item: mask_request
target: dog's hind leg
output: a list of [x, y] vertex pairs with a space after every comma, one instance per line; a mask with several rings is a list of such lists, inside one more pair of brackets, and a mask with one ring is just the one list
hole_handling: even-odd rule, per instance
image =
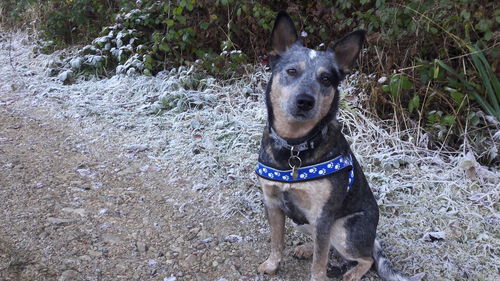
[[363, 258], [353, 259], [359, 263], [356, 266], [352, 268], [343, 276], [342, 281], [360, 281], [363, 276], [368, 272], [372, 265], [374, 261], [373, 258], [369, 257], [361, 257]]
[[332, 244], [341, 256], [350, 261], [356, 261], [357, 265], [352, 268], [344, 274], [342, 280], [345, 281], [359, 281], [368, 271], [371, 267], [374, 261], [372, 257], [373, 250], [374, 232], [374, 227], [372, 224], [373, 231], [369, 231], [370, 223], [370, 218], [363, 212], [359, 212], [339, 219], [335, 222], [332, 228]]

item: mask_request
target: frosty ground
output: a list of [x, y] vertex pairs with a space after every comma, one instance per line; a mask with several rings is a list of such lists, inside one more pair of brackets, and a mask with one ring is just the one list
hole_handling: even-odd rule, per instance
[[[268, 228], [263, 213], [260, 192], [253, 173], [261, 132], [266, 120], [263, 94], [269, 73], [257, 67], [241, 78], [224, 81], [200, 78], [193, 69], [179, 68], [153, 77], [120, 75], [105, 79], [79, 80], [69, 86], [46, 74], [47, 66], [71, 54], [71, 50], [59, 51], [51, 55], [33, 54], [31, 40], [24, 34], [4, 34], [0, 38], [0, 226], [0, 280], [307, 280], [310, 262], [292, 258], [293, 247], [306, 239], [288, 228], [286, 255], [280, 271], [276, 277], [258, 276], [255, 269], [268, 255]], [[433, 151], [426, 149], [426, 135], [421, 131], [398, 131], [391, 122], [377, 120], [357, 105], [367, 94], [355, 84], [358, 76], [354, 75], [341, 87], [345, 97], [339, 119], [344, 123], [344, 131], [365, 172], [380, 205], [381, 215], [379, 234], [388, 255], [396, 267], [409, 274], [426, 272], [426, 280], [499, 280], [499, 216], [498, 211], [500, 173], [497, 168], [487, 168], [476, 163], [473, 151]], [[364, 280], [379, 280], [372, 271]]]

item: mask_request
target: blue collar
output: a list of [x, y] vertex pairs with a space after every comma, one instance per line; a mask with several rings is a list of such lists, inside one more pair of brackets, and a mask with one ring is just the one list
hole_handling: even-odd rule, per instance
[[354, 181], [354, 168], [351, 154], [347, 157], [341, 155], [328, 161], [313, 165], [298, 168], [297, 178], [293, 179], [292, 174], [293, 170], [279, 170], [266, 166], [259, 162], [255, 170], [258, 176], [269, 180], [287, 183], [291, 183], [307, 181], [321, 178], [341, 170], [347, 167], [351, 167], [348, 176], [349, 177], [347, 191], [349, 191]]

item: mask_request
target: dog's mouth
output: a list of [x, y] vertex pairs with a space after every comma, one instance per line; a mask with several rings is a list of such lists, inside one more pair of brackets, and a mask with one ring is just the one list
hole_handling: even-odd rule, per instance
[[315, 118], [315, 110], [310, 110], [306, 111], [295, 108], [290, 114], [293, 119], [293, 121], [307, 121]]

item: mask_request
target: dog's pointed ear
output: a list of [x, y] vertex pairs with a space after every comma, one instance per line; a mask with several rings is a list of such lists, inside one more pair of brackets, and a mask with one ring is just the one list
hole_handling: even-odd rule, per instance
[[357, 58], [365, 40], [366, 30], [358, 30], [348, 34], [341, 39], [334, 43], [333, 47], [332, 47], [336, 57], [337, 62], [341, 70], [345, 73], [350, 72], [352, 65]]
[[273, 50], [274, 55], [278, 55], [284, 52], [292, 45], [298, 40], [297, 32], [292, 20], [288, 14], [284, 11], [280, 11], [277, 16], [274, 25], [272, 32], [271, 43]]

